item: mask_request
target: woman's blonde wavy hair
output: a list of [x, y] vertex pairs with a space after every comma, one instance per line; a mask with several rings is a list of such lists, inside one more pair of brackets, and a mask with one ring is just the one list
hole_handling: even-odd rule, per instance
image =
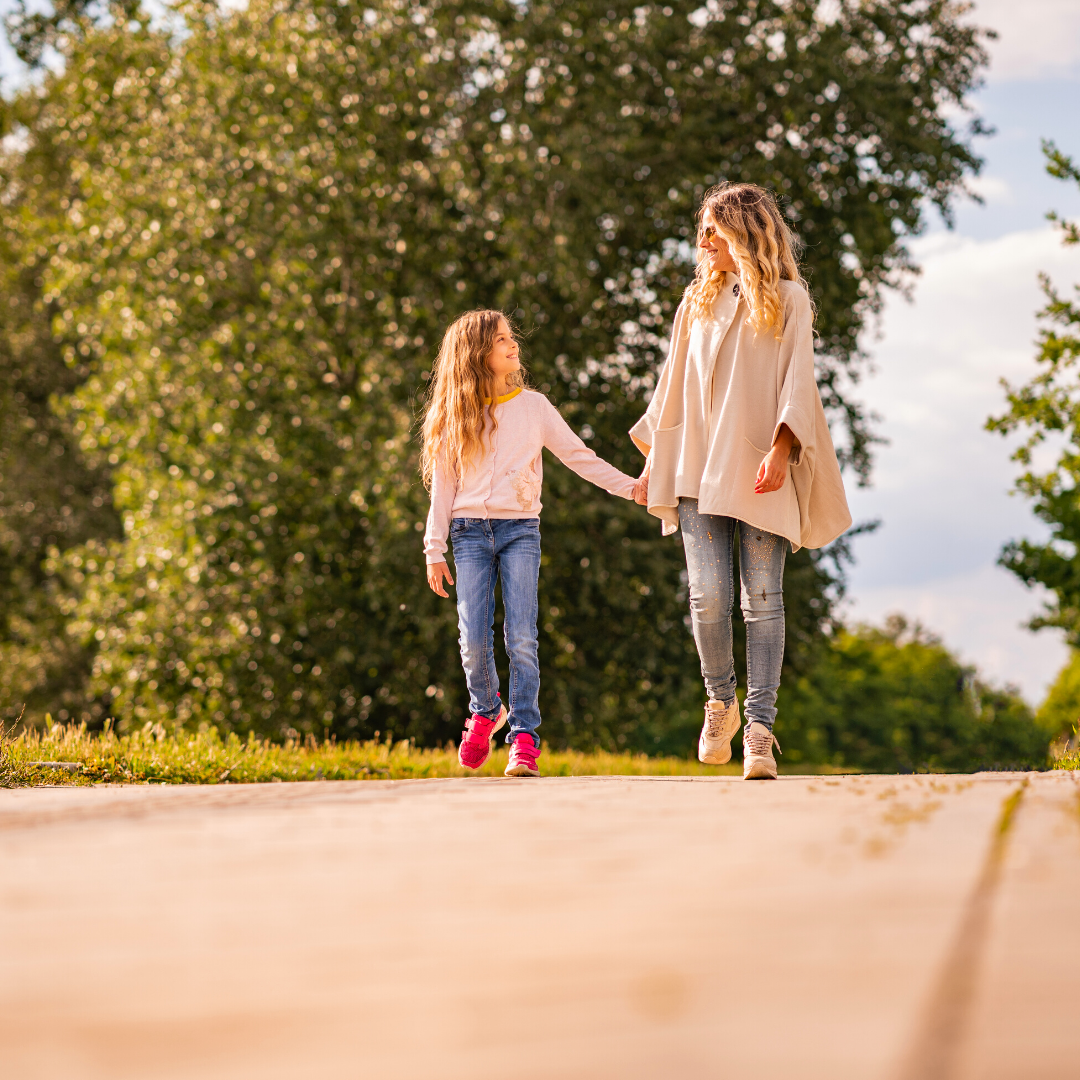
[[800, 246], [798, 239], [788, 226], [772, 193], [754, 184], [725, 182], [706, 190], [698, 215], [698, 259], [695, 276], [685, 293], [691, 325], [695, 319], [707, 319], [724, 282], [724, 273], [709, 270], [707, 254], [700, 246], [706, 211], [710, 214], [721, 238], [728, 243], [751, 309], [749, 323], [757, 332], [772, 328], [778, 339], [783, 333], [784, 309], [779, 287], [781, 279], [806, 284], [799, 269], [798, 257]]
[[[474, 310], [460, 316], [446, 329], [435, 361], [424, 410], [420, 467], [424, 485], [430, 490], [435, 469], [439, 464], [461, 481], [469, 464], [483, 449], [485, 399], [491, 399], [494, 379], [486, 363], [502, 320], [513, 326], [505, 314], [494, 310]], [[506, 377], [506, 382], [513, 386], [525, 386], [524, 372], [518, 371]], [[492, 436], [499, 425], [494, 407], [492, 411]]]

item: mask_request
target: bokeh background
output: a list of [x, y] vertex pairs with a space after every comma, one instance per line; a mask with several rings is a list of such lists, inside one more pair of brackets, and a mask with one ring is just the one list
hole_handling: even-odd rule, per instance
[[[420, 540], [426, 498], [416, 478], [415, 421], [437, 337], [453, 313], [477, 304], [511, 310], [526, 334], [532, 378], [601, 454], [631, 472], [640, 464], [624, 433], [644, 407], [689, 268], [692, 216], [704, 185], [726, 176], [772, 186], [802, 237], [819, 313], [819, 377], [861, 528], [831, 550], [792, 557], [787, 578], [788, 642], [780, 727], [788, 763], [869, 768], [968, 768], [1038, 764], [1070, 723], [1072, 698], [1036, 711], [1069, 653], [1070, 616], [1036, 635], [1022, 626], [1050, 598], [996, 564], [1004, 543], [1049, 537], [1023, 497], [1010, 496], [1021, 433], [988, 433], [986, 419], [1008, 408], [1000, 379], [1023, 385], [1035, 375], [1041, 270], [1064, 288], [1080, 278], [1080, 259], [1044, 215], [1078, 213], [1077, 185], [1048, 178], [1041, 140], [1079, 150], [1080, 19], [1073, 4], [1044, 0], [1028, 6], [716, 0], [643, 6], [581, 0], [536, 4], [274, 2], [94, 5], [9, 6], [3, 106], [0, 444], [0, 706], [6, 719], [249, 731], [272, 737], [411, 738], [429, 746], [455, 737], [465, 704], [451, 609], [424, 589]], [[688, 630], [682, 551], [638, 508], [598, 496], [557, 465], [548, 471], [541, 598], [544, 736], [554, 745], [690, 754], [700, 715], [701, 684]], [[1053, 461], [1054, 436], [1035, 459]]]

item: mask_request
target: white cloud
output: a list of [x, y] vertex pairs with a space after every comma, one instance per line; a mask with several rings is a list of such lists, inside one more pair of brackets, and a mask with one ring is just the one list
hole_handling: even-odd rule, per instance
[[1014, 200], [1012, 188], [1007, 181], [999, 177], [991, 176], [979, 176], [968, 181], [968, 187], [975, 194], [982, 197], [986, 205], [1011, 204]]
[[1022, 536], [1041, 538], [1046, 533], [1023, 499], [1008, 494], [1019, 469], [1009, 458], [1011, 443], [982, 429], [988, 415], [1004, 412], [1005, 402], [999, 379], [1025, 383], [1035, 372], [1036, 311], [1045, 303], [1036, 277], [1044, 269], [1063, 289], [1080, 280], [1080, 250], [1063, 248], [1056, 230], [1046, 227], [982, 241], [940, 232], [912, 243], [913, 253], [923, 268], [912, 305], [892, 295], [883, 314], [881, 341], [871, 344], [878, 372], [862, 386], [865, 403], [884, 417], [880, 431], [891, 443], [879, 450], [872, 490], [849, 492], [856, 521], [880, 517], [885, 524], [877, 534], [857, 540], [851, 591], [855, 617], [876, 619], [894, 608], [920, 617], [952, 646], [1000, 680], [1019, 683], [1032, 700], [1038, 699], [1064, 657], [1064, 648], [1046, 635], [1034, 636], [1017, 625], [1040, 608], [1039, 599], [994, 565], [1003, 543]]
[[988, 44], [991, 57], [991, 77], [996, 81], [1012, 79], [1047, 79], [1055, 77], [1080, 77], [1080, 0], [1029, 0], [1025, 3], [1017, 3], [1013, 0], [976, 0], [970, 19], [979, 25], [997, 30], [999, 39]]
[[1034, 634], [1021, 625], [1042, 608], [1043, 590], [1028, 591], [1015, 577], [1000, 567], [985, 565], [974, 570], [913, 588], [887, 587], [861, 590], [857, 601], [848, 608], [851, 621], [865, 621], [880, 625], [888, 613], [899, 612], [933, 631], [966, 662], [976, 664], [981, 674], [997, 685], [1015, 684], [1030, 702], [1039, 703], [1069, 654], [1060, 632], [1046, 629]]

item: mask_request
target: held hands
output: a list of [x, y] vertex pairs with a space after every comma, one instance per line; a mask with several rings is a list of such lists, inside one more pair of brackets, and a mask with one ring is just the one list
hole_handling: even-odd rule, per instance
[[649, 475], [650, 475], [651, 463], [647, 462], [644, 469], [635, 486], [633, 494], [633, 498], [636, 503], [648, 507]]
[[427, 565], [427, 581], [433, 592], [442, 597], [449, 597], [442, 582], [444, 578], [452, 586], [454, 581], [450, 573], [447, 563], [444, 561], [439, 563]]

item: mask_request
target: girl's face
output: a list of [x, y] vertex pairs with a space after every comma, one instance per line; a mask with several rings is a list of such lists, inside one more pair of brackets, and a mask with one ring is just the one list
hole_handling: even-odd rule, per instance
[[519, 356], [518, 344], [506, 319], [500, 319], [492, 348], [486, 358], [486, 363], [492, 375], [498, 379], [502, 379], [511, 374], [520, 370], [521, 366]]
[[698, 246], [704, 253], [710, 270], [716, 272], [723, 271], [738, 272], [738, 267], [727, 242], [718, 232], [715, 220], [710, 210], [706, 207], [701, 220], [701, 228], [698, 239]]

